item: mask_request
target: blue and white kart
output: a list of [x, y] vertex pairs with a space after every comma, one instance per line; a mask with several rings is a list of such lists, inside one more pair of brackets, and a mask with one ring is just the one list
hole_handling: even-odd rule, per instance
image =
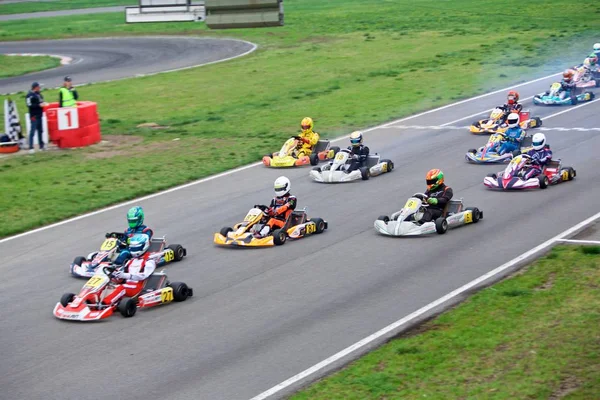
[[591, 101], [595, 97], [594, 93], [588, 91], [575, 95], [572, 93], [568, 93], [561, 99], [561, 84], [557, 82], [552, 84], [550, 90], [546, 92], [538, 94], [533, 97], [533, 103], [537, 105], [575, 105], [580, 102], [584, 102]]
[[498, 152], [499, 147], [504, 135], [503, 133], [497, 133], [492, 135], [491, 135], [485, 146], [480, 147], [477, 149], [469, 149], [465, 155], [466, 161], [476, 164], [488, 164], [509, 162], [516, 155], [529, 151], [532, 147], [532, 136], [525, 136], [520, 143], [520, 148], [511, 152], [500, 154]]
[[[99, 251], [93, 252], [86, 257], [80, 256], [75, 258], [69, 269], [72, 275], [79, 278], [91, 278], [99, 268], [106, 266], [112, 265], [122, 251], [127, 248], [127, 235], [121, 232], [114, 232], [108, 234], [101, 246]], [[149, 259], [153, 259], [156, 263], [157, 267], [161, 267], [173, 261], [181, 261], [187, 254], [187, 250], [180, 245], [174, 244], [167, 246], [165, 236], [158, 238], [152, 238], [148, 251], [149, 255]]]

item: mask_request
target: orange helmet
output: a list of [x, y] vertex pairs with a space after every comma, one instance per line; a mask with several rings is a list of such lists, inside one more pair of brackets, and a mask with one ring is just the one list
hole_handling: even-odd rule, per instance
[[304, 117], [301, 122], [301, 126], [302, 132], [310, 132], [313, 130], [314, 124], [313, 120], [309, 117]]
[[511, 90], [510, 92], [509, 90], [507, 97], [509, 106], [510, 105], [512, 105], [518, 103], [519, 97], [519, 93]]
[[426, 177], [426, 181], [427, 189], [429, 190], [433, 190], [437, 188], [444, 183], [444, 176], [443, 172], [439, 169], [432, 169], [427, 173]]
[[568, 69], [563, 72], [563, 80], [566, 82], [570, 82], [572, 79], [574, 75], [574, 73], [572, 70]]

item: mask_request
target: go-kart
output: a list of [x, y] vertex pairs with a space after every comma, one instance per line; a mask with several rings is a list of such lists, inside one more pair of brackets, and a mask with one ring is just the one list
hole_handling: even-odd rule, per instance
[[319, 140], [317, 144], [310, 155], [311, 156], [297, 155], [298, 150], [301, 143], [301, 137], [295, 136], [288, 139], [283, 145], [279, 152], [274, 153], [264, 156], [262, 160], [263, 164], [268, 167], [282, 168], [307, 165], [309, 164], [316, 165], [321, 161], [332, 159], [340, 149], [336, 146], [330, 147], [330, 142], [327, 140]]
[[420, 222], [423, 216], [427, 207], [427, 196], [422, 193], [416, 193], [409, 199], [401, 210], [389, 216], [380, 216], [374, 223], [375, 230], [381, 234], [389, 236], [414, 236], [435, 233], [442, 234], [446, 233], [447, 229], [471, 223], [476, 223], [483, 218], [483, 212], [476, 207], [470, 208], [464, 208], [462, 198], [458, 200], [450, 200], [444, 209], [442, 216], [433, 221], [425, 222]]
[[497, 152], [499, 144], [505, 135], [501, 133], [497, 133], [492, 135], [491, 135], [486, 145], [477, 149], [469, 149], [464, 158], [471, 163], [480, 164], [501, 163], [510, 161], [514, 156], [530, 150], [532, 145], [532, 136], [525, 136], [520, 144], [520, 148], [511, 152], [505, 153], [501, 155]]
[[64, 294], [54, 308], [53, 313], [55, 317], [65, 320], [78, 321], [94, 321], [110, 317], [116, 309], [125, 317], [133, 317], [138, 308], [146, 308], [169, 303], [173, 301], [182, 302], [193, 295], [193, 290], [182, 282], [169, 282], [165, 273], [154, 273], [145, 282], [140, 292], [132, 297], [126, 297], [124, 288], [120, 295], [115, 297], [110, 304], [103, 303], [103, 299], [114, 290], [122, 286], [111, 279], [117, 268], [112, 265], [103, 265], [84, 285], [79, 294], [69, 293]]
[[575, 67], [575, 74], [573, 78], [576, 84], [576, 87], [581, 89], [590, 88], [600, 87], [600, 77], [597, 72], [596, 74], [587, 68], [583, 66]]
[[[489, 118], [476, 121], [470, 126], [470, 132], [476, 134], [503, 133], [508, 129], [508, 125], [505, 122], [505, 111], [500, 108], [495, 108], [491, 113]], [[530, 111], [522, 111], [519, 115], [520, 117], [519, 124], [522, 129], [536, 128], [542, 126], [542, 120], [538, 117], [530, 118]]]
[[[72, 275], [76, 277], [87, 278], [93, 276], [98, 268], [109, 265], [114, 262], [122, 250], [126, 249], [128, 236], [122, 232], [106, 233], [106, 238], [100, 247], [100, 251], [92, 252], [86, 257], [80, 256], [76, 257], [69, 268]], [[150, 254], [149, 258], [155, 260], [157, 267], [161, 267], [173, 261], [181, 261], [187, 254], [187, 250], [178, 244], [167, 245], [165, 236], [151, 239], [150, 247], [148, 251]]]
[[260, 237], [259, 233], [269, 219], [269, 207], [262, 205], [255, 205], [248, 213], [242, 222], [230, 227], [225, 227], [221, 229], [219, 233], [214, 233], [214, 243], [222, 246], [245, 247], [264, 247], [284, 244], [288, 238], [297, 239], [313, 234], [321, 234], [328, 226], [327, 222], [320, 218], [308, 218], [305, 210], [292, 211], [282, 228], [274, 230], [264, 237]]
[[591, 101], [595, 97], [594, 93], [587, 91], [581, 93], [577, 95], [571, 92], [566, 93], [566, 95], [561, 98], [561, 83], [556, 82], [551, 85], [550, 90], [543, 93], [538, 94], [533, 97], [533, 103], [537, 105], [575, 105], [580, 102]]
[[309, 176], [317, 182], [326, 183], [340, 183], [349, 182], [361, 179], [366, 181], [372, 176], [376, 176], [393, 170], [394, 166], [393, 162], [387, 159], [381, 160], [379, 155], [376, 154], [367, 156], [366, 165], [355, 170], [348, 172], [352, 162], [352, 155], [350, 149], [342, 149], [335, 155], [334, 160], [321, 167], [315, 167], [310, 171]]
[[524, 179], [523, 175], [531, 165], [532, 160], [530, 156], [526, 154], [522, 154], [513, 158], [507, 166], [504, 171], [494, 174], [490, 174], [485, 177], [483, 182], [486, 187], [495, 189], [508, 190], [532, 189], [539, 188], [544, 189], [551, 185], [566, 181], [572, 180], [576, 175], [576, 170], [571, 167], [563, 167], [560, 159], [552, 160], [542, 169], [542, 173], [535, 177], [528, 179]]

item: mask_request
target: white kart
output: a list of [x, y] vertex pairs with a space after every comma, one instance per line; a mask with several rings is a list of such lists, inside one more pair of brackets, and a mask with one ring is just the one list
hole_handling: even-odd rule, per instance
[[464, 208], [462, 199], [458, 200], [451, 200], [443, 210], [443, 215], [434, 221], [426, 222], [419, 222], [422, 218], [426, 208], [428, 207], [426, 194], [418, 193], [410, 197], [403, 208], [390, 216], [380, 216], [374, 223], [375, 230], [383, 235], [394, 236], [414, 236], [434, 233], [443, 234], [450, 228], [471, 223], [476, 223], [483, 217], [483, 213], [477, 207], [469, 208]]
[[362, 179], [367, 180], [372, 176], [376, 176], [393, 170], [394, 166], [393, 161], [385, 159], [383, 161], [378, 154], [369, 155], [367, 159], [367, 165], [355, 170], [348, 172], [352, 162], [352, 155], [350, 149], [342, 149], [336, 155], [333, 161], [320, 167], [314, 167], [309, 174], [314, 181], [322, 183], [344, 183]]

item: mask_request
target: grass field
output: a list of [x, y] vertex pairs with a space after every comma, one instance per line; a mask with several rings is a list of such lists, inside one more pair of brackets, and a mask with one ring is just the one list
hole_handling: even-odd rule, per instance
[[600, 389], [600, 247], [557, 247], [548, 255], [514, 277], [477, 293], [455, 309], [392, 341], [353, 363], [344, 369], [291, 397], [291, 400], [320, 400], [419, 399], [598, 399]]
[[137, 0], [55, 0], [57, 1], [43, 2], [36, 2], [16, 3], [0, 4], [0, 15], [5, 14], [12, 14], [51, 11], [71, 9], [78, 9], [98, 7], [135, 5], [139, 3]]
[[0, 55], [0, 79], [10, 77], [22, 75], [33, 72], [54, 68], [60, 65], [60, 59], [48, 56], [12, 56]]
[[[587, 54], [600, 28], [596, 2], [585, 1], [576, 5], [554, 0], [521, 7], [519, 2], [411, 0], [286, 0], [286, 27], [248, 30], [209, 31], [199, 23], [124, 24], [122, 15], [105, 14], [0, 23], [1, 40], [119, 35], [162, 34], [241, 38], [259, 44], [259, 50], [246, 57], [220, 64], [179, 72], [78, 88], [81, 98], [98, 101], [107, 146], [1, 160], [0, 236], [4, 236], [250, 162], [279, 147], [285, 138], [298, 129], [300, 119], [308, 114], [316, 120], [316, 130], [327, 138], [533, 77], [556, 72]], [[136, 128], [140, 123], [155, 122], [165, 129]], [[25, 195], [33, 206], [24, 211], [18, 204]], [[123, 172], [136, 169], [136, 180]], [[574, 31], [572, 21], [577, 20], [581, 31]], [[57, 93], [50, 91], [44, 96], [55, 99]], [[16, 96], [23, 112], [23, 95]], [[514, 6], [523, 12], [507, 13]]]

